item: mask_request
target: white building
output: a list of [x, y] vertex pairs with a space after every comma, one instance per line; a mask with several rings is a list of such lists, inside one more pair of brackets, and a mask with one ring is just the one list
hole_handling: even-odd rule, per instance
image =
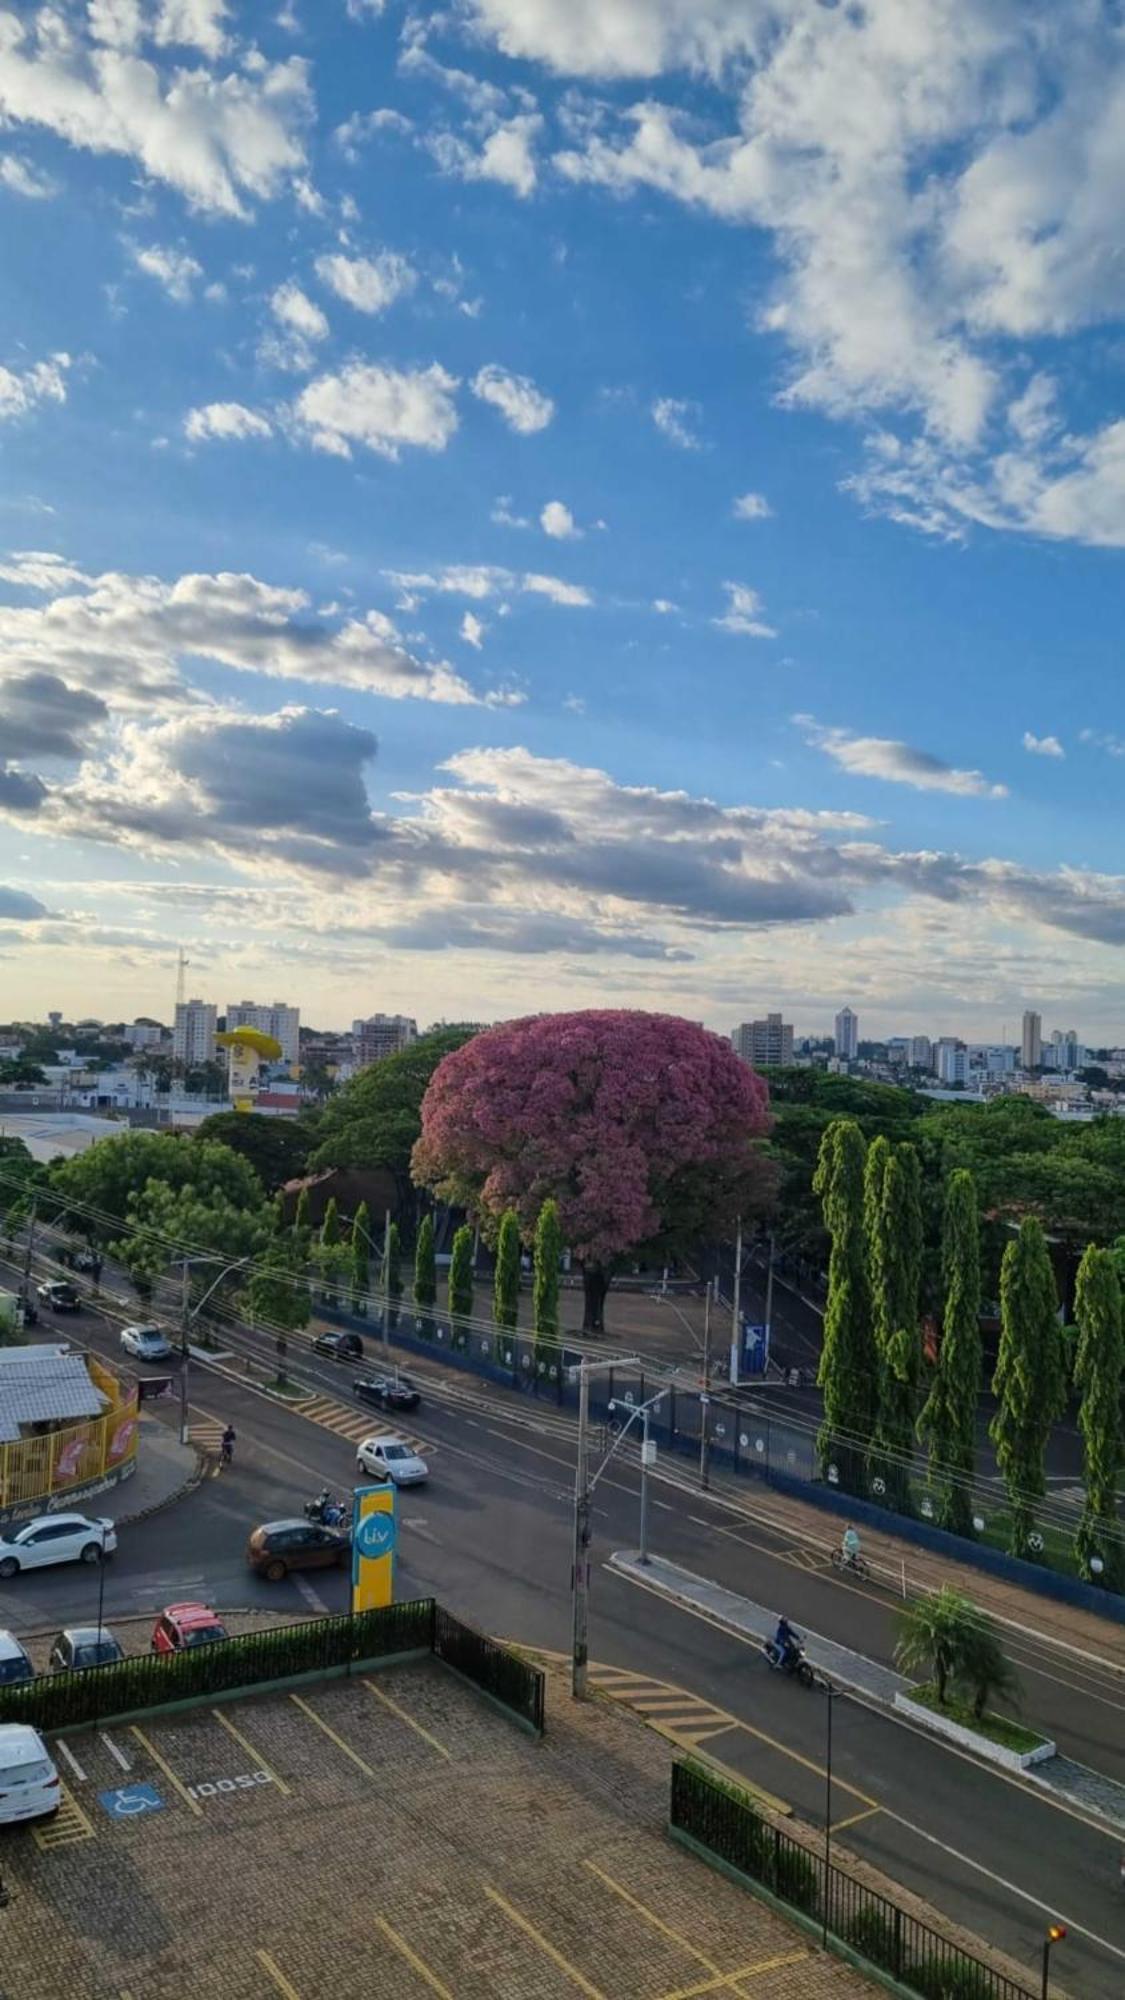
[[378, 1013], [366, 1019], [356, 1019], [352, 1025], [353, 1057], [357, 1068], [366, 1067], [409, 1046], [417, 1037], [416, 1021], [409, 1017]]
[[162, 1039], [165, 1031], [161, 1026], [138, 1022], [123, 1025], [121, 1038], [128, 1046], [136, 1050], [158, 1046]]
[[967, 1084], [969, 1080], [969, 1051], [964, 1043], [953, 1037], [941, 1037], [936, 1044], [934, 1052], [935, 1070], [939, 1083], [947, 1087]]
[[856, 1059], [858, 1051], [858, 1017], [849, 1006], [845, 1006], [835, 1017], [835, 1054], [841, 1061], [852, 1061]]
[[785, 1024], [780, 1013], [772, 1013], [761, 1019], [740, 1024], [732, 1033], [732, 1044], [739, 1056], [757, 1068], [789, 1066], [793, 1062], [794, 1031], [791, 1024]]
[[931, 1039], [925, 1035], [918, 1035], [911, 1038], [910, 1055], [911, 1067], [928, 1070], [932, 1068], [933, 1056]]
[[215, 1004], [194, 999], [176, 1004], [173, 1032], [173, 1060], [190, 1067], [214, 1060], [217, 1011]]
[[245, 1001], [228, 1004], [226, 1010], [226, 1026], [228, 1031], [241, 1026], [253, 1028], [276, 1039], [282, 1048], [282, 1059], [292, 1074], [299, 1066], [300, 1053], [299, 1046], [300, 1009], [277, 1001], [267, 1006]]

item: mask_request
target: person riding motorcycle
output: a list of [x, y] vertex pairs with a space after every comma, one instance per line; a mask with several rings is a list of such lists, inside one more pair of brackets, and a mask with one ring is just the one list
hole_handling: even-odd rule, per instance
[[779, 1618], [773, 1643], [780, 1664], [784, 1669], [793, 1666], [801, 1656], [802, 1636], [790, 1624], [783, 1613]]

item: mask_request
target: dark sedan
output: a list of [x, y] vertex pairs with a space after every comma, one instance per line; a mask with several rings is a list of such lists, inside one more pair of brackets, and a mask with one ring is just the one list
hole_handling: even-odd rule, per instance
[[313, 1339], [312, 1346], [314, 1352], [339, 1361], [355, 1361], [363, 1358], [364, 1351], [362, 1339], [357, 1333], [338, 1331], [319, 1334]]
[[380, 1375], [371, 1377], [360, 1377], [353, 1381], [353, 1394], [359, 1399], [386, 1410], [403, 1411], [413, 1411], [419, 1406], [421, 1399], [419, 1389], [406, 1377], [396, 1378]]

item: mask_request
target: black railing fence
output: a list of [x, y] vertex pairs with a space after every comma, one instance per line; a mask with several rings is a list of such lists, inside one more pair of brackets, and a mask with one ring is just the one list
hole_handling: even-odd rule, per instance
[[842, 1868], [801, 1844], [782, 1828], [764, 1820], [745, 1797], [689, 1761], [672, 1764], [670, 1827], [819, 1924], [827, 1917], [828, 1932], [924, 2000], [1037, 2000], [1030, 1987], [996, 1970]]
[[543, 1734], [545, 1706], [545, 1674], [513, 1652], [455, 1618], [438, 1605], [435, 1609], [433, 1651], [440, 1660], [464, 1676], [523, 1721], [538, 1734]]

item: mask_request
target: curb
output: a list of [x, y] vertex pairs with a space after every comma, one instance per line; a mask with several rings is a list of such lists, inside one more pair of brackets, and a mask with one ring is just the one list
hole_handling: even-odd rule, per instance
[[155, 1514], [185, 1498], [199, 1486], [205, 1476], [206, 1458], [196, 1447], [192, 1447], [196, 1461], [195, 1468], [181, 1484], [167, 1496], [131, 1514], [122, 1514], [115, 1520], [115, 1527], [134, 1524]]

